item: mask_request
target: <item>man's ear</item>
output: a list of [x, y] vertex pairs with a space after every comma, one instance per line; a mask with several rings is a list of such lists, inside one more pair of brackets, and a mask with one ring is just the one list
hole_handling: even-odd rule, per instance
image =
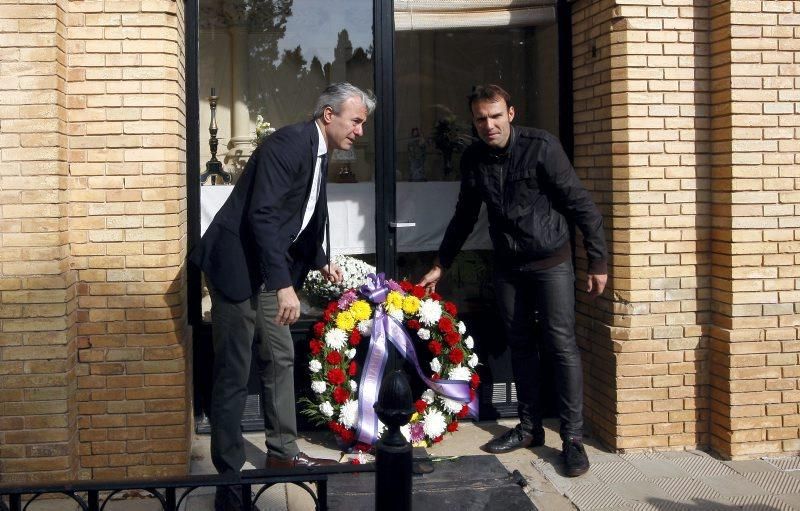
[[334, 114], [333, 110], [330, 106], [326, 106], [323, 111], [322, 119], [325, 124], [329, 124], [332, 120], [332, 118]]
[[510, 106], [508, 109], [509, 122], [512, 122], [513, 120], [515, 115], [515, 111], [513, 106]]

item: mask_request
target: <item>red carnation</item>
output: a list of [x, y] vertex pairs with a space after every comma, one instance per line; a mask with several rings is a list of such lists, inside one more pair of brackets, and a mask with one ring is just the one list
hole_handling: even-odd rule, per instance
[[313, 332], [315, 337], [320, 337], [323, 335], [324, 331], [324, 323], [320, 322], [318, 322], [314, 324], [313, 328]]
[[350, 361], [348, 368], [348, 372], [347, 370], [349, 376], [355, 376], [357, 372], [358, 368], [358, 367], [355, 361]]
[[316, 355], [317, 355], [321, 352], [323, 347], [323, 343], [320, 341], [316, 339], [312, 339], [309, 343], [309, 347], [311, 354]]
[[479, 376], [476, 372], [471, 375], [471, 388], [476, 389], [479, 385], [481, 381]]
[[402, 290], [406, 292], [407, 293], [409, 292], [413, 289], [414, 285], [409, 282], [410, 281], [404, 280], [399, 283], [399, 284]]
[[443, 332], [449, 332], [453, 331], [453, 324], [452, 322], [449, 318], [443, 317], [439, 319], [438, 324], [439, 329]]
[[441, 295], [435, 292], [433, 292], [432, 294], [431, 292], [430, 298], [437, 301], [441, 301], [442, 297]]
[[440, 373], [433, 373], [431, 377], [431, 380], [436, 381], [440, 380], [441, 378], [442, 377], [438, 374]]
[[338, 385], [334, 390], [332, 394], [333, 398], [336, 402], [340, 404], [344, 404], [348, 400], [350, 396], [350, 392], [342, 387]]
[[447, 425], [447, 431], [452, 433], [458, 430], [458, 421], [455, 420], [453, 421]]
[[362, 452], [366, 453], [372, 451], [372, 446], [363, 442], [358, 442], [354, 445], [353, 450], [355, 451]]
[[406, 324], [409, 329], [418, 330], [419, 330], [421, 326], [418, 320], [412, 319], [406, 323]]
[[361, 341], [362, 336], [358, 329], [353, 329], [349, 337], [349, 344], [354, 347], [359, 345]]
[[338, 306], [338, 302], [336, 301], [332, 301], [326, 306], [325, 310], [327, 311], [334, 312], [337, 310]]
[[326, 361], [330, 364], [333, 365], [337, 365], [341, 363], [342, 359], [341, 354], [337, 351], [330, 351], [326, 357]]
[[476, 396], [475, 391], [474, 389], [470, 388], [470, 401], [474, 401]]
[[414, 296], [421, 299], [425, 296], [425, 290], [423, 287], [416, 285], [418, 286], [413, 286], [412, 292], [413, 296]]
[[448, 301], [444, 303], [444, 307], [445, 311], [449, 313], [450, 315], [455, 316], [457, 313], [457, 308], [455, 304], [452, 302]]
[[459, 418], [465, 418], [469, 413], [469, 408], [467, 405], [463, 405], [461, 409], [457, 414], [458, 419]]
[[442, 344], [437, 341], [433, 340], [428, 343], [428, 349], [436, 356], [440, 355], [442, 350]]
[[339, 435], [344, 443], [349, 445], [350, 444], [355, 440], [355, 435], [353, 431], [349, 429], [345, 428], [342, 428]]
[[455, 346], [460, 340], [460, 336], [461, 335], [456, 332], [452, 331], [451, 332], [447, 332], [444, 337], [446, 343], [451, 347]]
[[345, 373], [339, 368], [335, 368], [328, 371], [327, 376], [329, 382], [334, 385], [338, 385], [343, 384], [346, 379]]
[[414, 405], [415, 407], [417, 412], [421, 414], [425, 411], [428, 405], [425, 401], [420, 399], [416, 401]]
[[357, 457], [355, 458], [351, 458], [350, 460], [350, 464], [356, 465], [360, 465], [361, 463], [361, 461]]
[[338, 434], [342, 427], [338, 422], [334, 421], [329, 421], [327, 424], [329, 429], [334, 433]]
[[443, 436], [440, 435], [432, 440], [433, 443], [438, 443], [442, 441], [443, 437]]
[[449, 360], [454, 364], [460, 364], [464, 358], [464, 354], [462, 350], [458, 348], [454, 348], [448, 355]]
[[325, 310], [323, 314], [323, 318], [325, 322], [329, 322], [331, 320], [333, 312], [328, 310]]

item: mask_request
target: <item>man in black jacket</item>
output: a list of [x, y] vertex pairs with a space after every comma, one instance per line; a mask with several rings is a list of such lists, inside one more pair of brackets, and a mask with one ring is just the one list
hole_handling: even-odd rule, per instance
[[[240, 424], [245, 404], [253, 338], [257, 333], [260, 375], [262, 384], [268, 467], [316, 466], [336, 462], [309, 457], [298, 450], [293, 377], [294, 351], [289, 326], [300, 317], [300, 304], [295, 291], [311, 268], [318, 268], [332, 282], [341, 282], [341, 270], [329, 261], [330, 254], [322, 247], [328, 221], [326, 195], [326, 154], [333, 149], [348, 150], [363, 133], [364, 124], [375, 105], [374, 98], [347, 82], [328, 86], [318, 98], [312, 121], [284, 127], [270, 136], [254, 151], [230, 196], [217, 214], [189, 259], [204, 271], [211, 292], [213, 340], [215, 359], [210, 416], [212, 461], [220, 473], [238, 472], [244, 464], [245, 456]], [[237, 506], [235, 494], [218, 490], [215, 506], [218, 510]]]
[[544, 348], [554, 359], [566, 474], [570, 476], [581, 475], [589, 469], [589, 462], [582, 444], [583, 379], [580, 355], [575, 336], [574, 271], [572, 266], [569, 222], [573, 222], [581, 229], [589, 262], [587, 292], [593, 297], [602, 293], [607, 280], [606, 251], [601, 215], [578, 179], [558, 140], [546, 131], [511, 125], [515, 114], [509, 94], [497, 85], [478, 86], [468, 98], [473, 122], [480, 139], [465, 151], [461, 159], [462, 184], [456, 210], [440, 246], [438, 260], [419, 283], [432, 290], [450, 265], [474, 227], [482, 203], [486, 203], [496, 260], [495, 289], [499, 307], [511, 350], [512, 368], [517, 390], [520, 424], [487, 443], [482, 449], [492, 453], [504, 453], [520, 448], [544, 445], [544, 435], [539, 398], [539, 351], [531, 333], [531, 318], [537, 313]]

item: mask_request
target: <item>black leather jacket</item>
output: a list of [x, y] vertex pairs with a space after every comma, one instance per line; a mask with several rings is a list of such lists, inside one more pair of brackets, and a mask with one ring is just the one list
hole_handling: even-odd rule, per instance
[[583, 234], [591, 274], [605, 274], [607, 254], [601, 216], [587, 191], [581, 184], [573, 168], [556, 137], [543, 130], [513, 126], [508, 147], [502, 151], [493, 150], [480, 141], [473, 144], [462, 155], [461, 163], [462, 183], [455, 213], [449, 224], [440, 247], [439, 256], [442, 266], [449, 267], [474, 227], [482, 202], [487, 205], [491, 237], [495, 251], [501, 262], [517, 267], [524, 267], [536, 262], [551, 259], [561, 253], [569, 254], [567, 246], [570, 236], [568, 219], [576, 224]]

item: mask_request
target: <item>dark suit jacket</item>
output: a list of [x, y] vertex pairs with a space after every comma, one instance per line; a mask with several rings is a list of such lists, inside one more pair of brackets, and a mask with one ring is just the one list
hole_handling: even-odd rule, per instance
[[232, 301], [243, 301], [252, 296], [265, 284], [267, 290], [278, 290], [292, 285], [299, 287], [310, 269], [323, 267], [328, 261], [322, 246], [327, 219], [326, 176], [322, 176], [319, 196], [313, 217], [302, 233], [298, 236], [309, 195], [319, 143], [317, 129], [313, 121], [284, 127], [269, 136], [252, 154], [231, 194], [214, 218], [201, 240], [189, 256], [190, 261], [200, 267], [216, 290]]

